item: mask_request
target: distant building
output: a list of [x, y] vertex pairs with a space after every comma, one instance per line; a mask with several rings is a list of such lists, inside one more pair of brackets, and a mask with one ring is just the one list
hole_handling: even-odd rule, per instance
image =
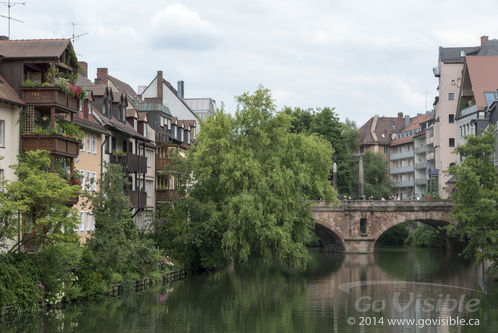
[[403, 117], [403, 113], [399, 112], [397, 117], [380, 117], [376, 115], [368, 120], [360, 129], [360, 148], [359, 153], [363, 154], [368, 150], [384, 154], [386, 161], [389, 161], [389, 150], [392, 139], [392, 135], [401, 131], [405, 125], [405, 121]]
[[204, 120], [213, 115], [216, 108], [216, 104], [214, 100], [210, 98], [184, 98], [185, 103], [189, 106], [192, 111], [198, 116], [200, 120]]

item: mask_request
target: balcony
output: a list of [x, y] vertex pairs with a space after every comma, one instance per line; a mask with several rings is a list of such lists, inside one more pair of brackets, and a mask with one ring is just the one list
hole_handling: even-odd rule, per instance
[[414, 171], [414, 167], [412, 166], [403, 166], [405, 167], [391, 168], [390, 170], [390, 174], [396, 174], [412, 172]]
[[146, 156], [141, 156], [128, 152], [123, 155], [115, 153], [111, 154], [110, 158], [110, 162], [121, 165], [125, 171], [130, 172], [144, 173], [147, 171], [146, 160]]
[[177, 191], [168, 189], [160, 190], [158, 189], [156, 192], [156, 201], [168, 201], [177, 200], [181, 198], [182, 196]]
[[416, 178], [415, 181], [415, 185], [423, 185], [427, 184], [427, 180], [424, 178]]
[[390, 156], [390, 160], [396, 160], [400, 159], [409, 158], [414, 156], [414, 152], [412, 151], [406, 151], [408, 152], [403, 152], [395, 154], [391, 154]]
[[69, 96], [63, 92], [60, 88], [56, 87], [23, 87], [22, 90], [23, 95], [23, 99], [27, 106], [40, 107], [48, 108], [53, 107], [61, 109], [66, 111], [73, 112], [77, 112], [79, 107], [79, 102], [77, 98]]
[[23, 151], [42, 150], [46, 150], [54, 154], [70, 157], [77, 157], [79, 153], [79, 141], [75, 139], [55, 134], [44, 135], [38, 134], [22, 134], [22, 147]]
[[133, 208], [145, 208], [147, 204], [147, 193], [144, 191], [133, 191], [129, 190], [128, 192], [127, 190], [127, 195], [129, 196], [131, 204]]
[[425, 153], [426, 151], [426, 146], [424, 145], [420, 145], [422, 146], [416, 146], [415, 149], [415, 153]]
[[156, 171], [163, 170], [167, 169], [171, 162], [171, 160], [170, 159], [162, 158], [156, 158]]
[[416, 162], [415, 165], [415, 169], [426, 169], [426, 162], [424, 161], [420, 162]]
[[395, 182], [393, 183], [393, 187], [397, 188], [406, 187], [413, 187], [414, 185], [414, 181], [412, 180], [408, 181], [403, 181]]

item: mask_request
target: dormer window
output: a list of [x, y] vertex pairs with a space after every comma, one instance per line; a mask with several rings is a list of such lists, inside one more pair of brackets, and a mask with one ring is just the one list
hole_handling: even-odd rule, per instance
[[147, 137], [147, 124], [144, 123], [143, 126], [143, 136]]
[[126, 121], [126, 111], [124, 107], [125, 106], [121, 106], [121, 121], [124, 122]]
[[93, 114], [92, 107], [93, 109], [93, 103], [90, 101], [88, 101], [88, 106], [89, 114]]
[[134, 117], [133, 122], [133, 127], [136, 131], [137, 129], [137, 121]]

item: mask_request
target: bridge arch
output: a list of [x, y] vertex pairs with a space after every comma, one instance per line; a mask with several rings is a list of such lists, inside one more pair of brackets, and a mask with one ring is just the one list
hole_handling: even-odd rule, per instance
[[314, 232], [320, 239], [322, 243], [324, 251], [331, 252], [345, 252], [344, 240], [335, 232], [326, 226], [320, 223], [315, 223]]
[[377, 235], [374, 236], [375, 240], [373, 246], [374, 248], [377, 242], [385, 232], [398, 225], [408, 222], [419, 222], [432, 227], [446, 239], [447, 247], [451, 247], [451, 243], [454, 243], [450, 237], [449, 237], [444, 229], [440, 229], [450, 224], [450, 222], [442, 220], [423, 219], [421, 220], [412, 220], [398, 221], [394, 224], [384, 229], [380, 229]]
[[[316, 222], [315, 231], [322, 241], [326, 240], [333, 244], [341, 244], [338, 240], [342, 242], [344, 252], [355, 253], [372, 253], [377, 240], [385, 231], [394, 226], [409, 221], [418, 221], [436, 227], [442, 226], [452, 223], [450, 216], [453, 205], [452, 201], [363, 201], [341, 201], [340, 203], [328, 204], [319, 201], [313, 209], [313, 215]], [[333, 251], [341, 251], [336, 246], [330, 246], [326, 249]]]

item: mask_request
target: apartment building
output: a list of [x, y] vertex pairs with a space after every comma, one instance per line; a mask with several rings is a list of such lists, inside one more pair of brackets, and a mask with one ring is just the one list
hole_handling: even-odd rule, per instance
[[397, 117], [388, 117], [376, 115], [368, 120], [360, 129], [360, 154], [364, 154], [368, 150], [384, 154], [386, 161], [389, 161], [390, 145], [393, 138], [393, 134], [400, 132], [405, 127], [405, 121], [402, 113], [400, 112]]

